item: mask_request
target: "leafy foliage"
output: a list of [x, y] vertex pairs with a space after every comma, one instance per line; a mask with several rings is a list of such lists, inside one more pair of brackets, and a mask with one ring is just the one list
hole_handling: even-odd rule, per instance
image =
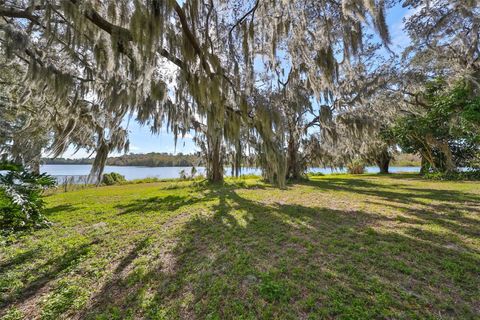
[[42, 192], [47, 188], [55, 186], [55, 179], [45, 173], [41, 174], [34, 173], [18, 168], [18, 170], [11, 170], [4, 175], [0, 175], [0, 223], [3, 229], [13, 231], [23, 229], [31, 229], [45, 226], [49, 224], [47, 220], [42, 213], [44, 206], [44, 202], [42, 198]]
[[392, 162], [393, 167], [394, 166], [401, 167], [419, 167], [421, 164], [421, 159], [419, 155], [415, 154], [401, 153], [397, 153], [399, 154], [396, 154]]
[[351, 174], [363, 174], [365, 171], [365, 164], [362, 160], [358, 159], [356, 159], [347, 164], [347, 172]]
[[[5, 22], [0, 27], [2, 58], [19, 69], [22, 81], [16, 81], [16, 105], [28, 106], [27, 117], [18, 123], [19, 132], [28, 132], [37, 119], [43, 120], [36, 144], [34, 156], [19, 154], [29, 162], [41, 154], [41, 145], [57, 157], [70, 146], [87, 149], [95, 154], [91, 172], [100, 178], [111, 151], [126, 152], [129, 147], [127, 118], [149, 127], [155, 135], [165, 126], [177, 138], [192, 132], [201, 151], [209, 180], [223, 180], [223, 166], [230, 162], [235, 175], [239, 175], [243, 157], [254, 157], [268, 180], [284, 187], [286, 177], [295, 178], [303, 175], [306, 167], [313, 162], [342, 165], [359, 156], [370, 163], [376, 162], [386, 172], [395, 147], [378, 140], [378, 133], [397, 109], [381, 103], [386, 94], [376, 94], [376, 89], [385, 87], [397, 92], [391, 100], [403, 101], [408, 94], [419, 91], [427, 79], [445, 75], [449, 80], [463, 78], [478, 84], [479, 64], [479, 1], [341, 0], [244, 1], [240, 0], [187, 1], [113, 0], [97, 1], [93, 0], [73, 1], [46, 0], [37, 5], [24, 1], [5, 0], [0, 4], [0, 14]], [[393, 76], [394, 56], [387, 62], [384, 53], [375, 54], [391, 44], [384, 11], [400, 3], [414, 11], [406, 18], [405, 29], [412, 41], [398, 64], [406, 69], [397, 79]], [[472, 124], [479, 117], [475, 105], [464, 113]], [[446, 165], [452, 170], [453, 159], [442, 151]], [[19, 146], [28, 145], [29, 139], [21, 139]], [[25, 111], [10, 113], [11, 119]], [[310, 129], [321, 127], [315, 136]], [[11, 145], [9, 137], [0, 144]], [[14, 137], [11, 129], [5, 136]]]
[[[4, 19], [0, 32], [5, 57], [21, 65], [26, 75], [22, 88], [25, 98], [37, 96], [44, 101], [53, 95], [55, 104], [61, 106], [61, 117], [55, 110], [45, 117], [54, 126], [47, 129], [52, 141], [49, 150], [57, 157], [71, 145], [96, 152], [92, 173], [101, 177], [109, 152], [129, 150], [128, 132], [122, 121], [135, 115], [136, 121], [151, 128], [152, 133], [159, 133], [162, 127], [167, 127], [178, 138], [193, 130], [205, 156], [208, 179], [215, 181], [223, 180], [223, 167], [229, 148], [240, 154], [242, 137], [246, 132], [260, 141], [268, 175], [280, 185], [285, 185], [285, 162], [282, 119], [276, 116], [276, 105], [255, 103], [254, 94], [261, 87], [270, 87], [277, 81], [293, 84], [284, 91], [286, 96], [295, 94], [298, 84], [302, 84], [310, 98], [318, 101], [329, 100], [337, 78], [349, 72], [349, 63], [363, 48], [367, 32], [365, 26], [369, 21], [384, 45], [391, 39], [385, 21], [385, 10], [394, 0], [342, 1], [327, 0], [263, 1], [224, 0], [206, 1], [94, 1], [68, 1], [48, 0], [34, 6], [28, 1], [6, 0], [0, 4], [0, 14]], [[289, 75], [286, 81], [282, 60], [289, 61]], [[258, 56], [262, 56], [263, 69], [253, 67]], [[358, 83], [346, 81], [353, 87]]]
[[456, 172], [444, 173], [440, 172], [436, 172], [426, 173], [423, 177], [430, 180], [453, 180], [451, 181], [460, 180], [480, 180], [480, 171], [478, 170], [473, 170], [475, 171]]
[[[0, 156], [1, 160], [9, 160], [24, 166], [38, 172], [40, 163], [41, 150], [47, 146], [49, 138], [47, 132], [53, 127], [53, 123], [48, 121], [50, 112], [56, 109], [53, 104], [48, 105], [48, 102], [38, 100], [37, 95], [25, 100], [22, 94], [25, 80], [25, 72], [20, 65], [10, 62], [5, 56], [0, 54], [0, 63], [1, 67], [0, 80]], [[3, 53], [3, 47], [0, 46], [0, 53]]]
[[102, 183], [106, 185], [112, 185], [121, 183], [126, 181], [125, 177], [122, 175], [118, 173], [114, 172], [110, 173], [103, 174]]
[[443, 172], [454, 171], [459, 167], [474, 167], [480, 155], [480, 127], [477, 118], [480, 113], [480, 99], [466, 82], [460, 82], [451, 88], [447, 87], [446, 83], [440, 79], [427, 83], [423, 96], [424, 101], [421, 108], [416, 113], [412, 112], [396, 121], [394, 125], [384, 133], [386, 139], [394, 139], [405, 152], [421, 154], [425, 161], [426, 169]]

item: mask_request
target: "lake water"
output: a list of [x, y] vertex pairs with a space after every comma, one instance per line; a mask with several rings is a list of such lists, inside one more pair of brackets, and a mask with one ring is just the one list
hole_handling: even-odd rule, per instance
[[[180, 177], [180, 173], [183, 169], [188, 174], [190, 174], [191, 167], [148, 167], [126, 166], [106, 166], [104, 171], [105, 173], [116, 172], [124, 176], [128, 180], [151, 178], [159, 178], [163, 179], [176, 178]], [[42, 173], [44, 172], [56, 177], [75, 176], [79, 176], [88, 175], [92, 165], [42, 165], [40, 169]], [[390, 172], [419, 172], [420, 168], [418, 167], [390, 167]], [[334, 172], [346, 172], [346, 169], [340, 170], [341, 169], [334, 170], [327, 168], [310, 168], [308, 172], [320, 172], [327, 174]], [[242, 168], [242, 174], [253, 174], [260, 175], [262, 170], [254, 168]], [[378, 173], [379, 169], [376, 167], [367, 167], [367, 173]], [[205, 167], [198, 167], [197, 170], [198, 174], [205, 174]], [[231, 172], [230, 170], [225, 170], [225, 174], [229, 176]]]

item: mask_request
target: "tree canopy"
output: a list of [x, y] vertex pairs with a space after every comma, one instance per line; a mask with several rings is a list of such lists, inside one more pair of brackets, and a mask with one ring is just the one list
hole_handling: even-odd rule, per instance
[[[441, 76], [449, 86], [460, 80], [471, 83], [471, 95], [478, 95], [479, 61], [479, 7], [476, 1], [326, 0], [260, 1], [189, 0], [183, 1], [137, 0], [133, 1], [55, 0], [29, 1], [8, 0], [0, 2], [0, 34], [2, 70], [14, 70], [5, 74], [4, 105], [16, 106], [0, 110], [9, 125], [0, 138], [5, 155], [29, 165], [39, 159], [43, 149], [58, 157], [71, 145], [78, 149], [85, 148], [95, 154], [92, 173], [101, 177], [109, 152], [126, 152], [129, 146], [127, 118], [149, 127], [154, 135], [165, 127], [177, 138], [193, 131], [198, 145], [204, 156], [209, 180], [222, 180], [224, 165], [230, 163], [237, 173], [244, 160], [255, 156], [267, 179], [283, 187], [286, 178], [298, 178], [313, 159], [333, 165], [360, 157], [371, 159], [383, 158], [397, 141], [383, 142], [379, 132], [403, 110], [424, 104], [421, 93], [428, 81]], [[386, 20], [386, 11], [400, 2], [414, 11], [405, 25], [412, 42], [401, 57], [394, 55], [389, 48], [391, 40]], [[33, 155], [16, 157], [15, 148], [22, 149], [27, 139], [20, 139], [19, 131], [36, 137]], [[34, 134], [26, 130], [32, 122], [36, 125]]]

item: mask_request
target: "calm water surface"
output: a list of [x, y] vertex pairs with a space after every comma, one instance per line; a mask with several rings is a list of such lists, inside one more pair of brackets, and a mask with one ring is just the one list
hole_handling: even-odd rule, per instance
[[[124, 176], [128, 180], [151, 178], [162, 178], [160, 179], [176, 178], [180, 177], [180, 173], [183, 169], [189, 175], [192, 167], [149, 167], [127, 166], [106, 166], [104, 173], [117, 172]], [[44, 172], [54, 176], [75, 176], [88, 175], [92, 165], [41, 165], [41, 172]], [[418, 167], [390, 167], [390, 172], [419, 172], [420, 168]], [[339, 169], [333, 170], [329, 168], [310, 168], [308, 172], [320, 172], [326, 174], [334, 172], [345, 172], [345, 169], [341, 170]], [[261, 175], [261, 169], [251, 168], [242, 168], [242, 174], [252, 174]], [[377, 167], [367, 167], [367, 173], [378, 173], [379, 171]], [[205, 174], [205, 167], [198, 167], [197, 170], [198, 174]], [[225, 175], [230, 176], [230, 170], [225, 170]]]

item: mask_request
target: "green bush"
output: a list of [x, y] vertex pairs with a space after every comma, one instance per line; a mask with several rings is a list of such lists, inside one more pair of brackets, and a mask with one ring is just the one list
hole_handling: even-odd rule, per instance
[[324, 176], [325, 174], [321, 172], [311, 172], [307, 173], [307, 176], [315, 177], [318, 176]]
[[424, 178], [429, 180], [446, 181], [451, 181], [474, 180], [480, 180], [480, 170], [474, 170], [476, 171], [454, 172], [443, 173], [441, 172], [430, 172], [423, 175]]
[[0, 223], [2, 231], [6, 232], [43, 227], [49, 224], [47, 219], [43, 216], [44, 202], [42, 198], [43, 191], [48, 188], [54, 186], [56, 182], [54, 178], [46, 174], [38, 174], [26, 171], [22, 168], [10, 171], [4, 175], [0, 175]]
[[108, 173], [103, 175], [102, 182], [103, 184], [108, 185], [113, 185], [125, 182], [126, 180], [124, 176], [118, 173], [114, 172], [110, 173]]
[[192, 167], [190, 171], [190, 174], [188, 174], [186, 170], [182, 169], [179, 173], [179, 179], [182, 180], [193, 180], [197, 178], [198, 176], [202, 176], [201, 175], [197, 175], [198, 172], [196, 168], [194, 167]]
[[347, 172], [350, 174], [361, 174], [365, 173], [365, 164], [360, 160], [353, 160], [352, 162], [347, 165]]
[[182, 180], [187, 180], [188, 178], [186, 171], [182, 169], [179, 173], [179, 179]]

